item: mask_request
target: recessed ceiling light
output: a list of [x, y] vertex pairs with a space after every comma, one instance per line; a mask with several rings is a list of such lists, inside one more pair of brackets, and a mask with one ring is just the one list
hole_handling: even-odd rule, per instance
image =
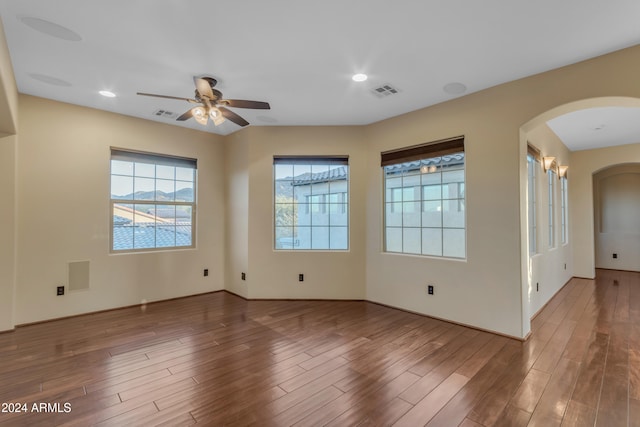
[[368, 77], [366, 74], [358, 73], [359, 74], [355, 74], [352, 76], [352, 80], [356, 82], [362, 82], [366, 81]]
[[99, 90], [99, 94], [105, 97], [107, 97], [111, 98], [116, 97], [116, 94], [110, 91], [105, 90], [101, 90], [100, 92]]
[[23, 16], [18, 19], [26, 25], [35, 30], [53, 37], [69, 41], [78, 41], [82, 40], [81, 36], [69, 29], [55, 23], [34, 17]]
[[446, 84], [443, 88], [444, 92], [445, 92], [451, 95], [458, 95], [462, 94], [466, 92], [467, 88], [464, 84], [457, 82], [453, 82]]

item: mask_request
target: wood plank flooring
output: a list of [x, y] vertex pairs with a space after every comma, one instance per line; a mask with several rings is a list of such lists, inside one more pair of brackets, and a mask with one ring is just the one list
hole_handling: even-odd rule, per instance
[[526, 343], [365, 302], [279, 301], [247, 301], [224, 292], [95, 314], [18, 328], [15, 332], [0, 334], [0, 402], [7, 411], [10, 403], [27, 404], [27, 413], [0, 413], [0, 426], [150, 426], [154, 425], [303, 426], [421, 426], [640, 426], [640, 273], [598, 270], [596, 280], [574, 279], [560, 291], [533, 321], [532, 335]]

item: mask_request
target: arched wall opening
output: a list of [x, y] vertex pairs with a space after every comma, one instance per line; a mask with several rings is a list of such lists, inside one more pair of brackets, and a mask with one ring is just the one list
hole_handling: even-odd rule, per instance
[[640, 271], [640, 163], [629, 163], [610, 166], [593, 173], [593, 188], [594, 242], [595, 268], [631, 271]]
[[[581, 100], [561, 105], [541, 113], [520, 127], [520, 213], [522, 310], [524, 330], [529, 333], [531, 319], [572, 277], [595, 278], [594, 174], [602, 170], [616, 165], [640, 162], [640, 134], [636, 143], [611, 147], [576, 151], [570, 151], [548, 126], [547, 122], [557, 117], [584, 109], [604, 107], [640, 107], [640, 98], [626, 97], [600, 97]], [[540, 244], [537, 251], [529, 256], [529, 235], [527, 153], [528, 144], [535, 146], [542, 156], [556, 157], [558, 163], [569, 166], [567, 176], [567, 241], [560, 244], [550, 245], [544, 233], [549, 233], [549, 193], [558, 191], [539, 185], [535, 195], [537, 202], [537, 234]], [[555, 213], [555, 219], [561, 214]], [[545, 182], [538, 179], [538, 184]]]

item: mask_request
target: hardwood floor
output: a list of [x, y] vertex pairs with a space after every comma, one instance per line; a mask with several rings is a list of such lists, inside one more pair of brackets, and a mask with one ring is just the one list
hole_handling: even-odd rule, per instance
[[597, 280], [573, 279], [533, 321], [531, 338], [526, 343], [365, 302], [275, 301], [247, 301], [224, 292], [159, 303], [142, 308], [130, 308], [18, 328], [15, 332], [0, 335], [0, 400], [7, 411], [10, 403], [27, 403], [27, 413], [0, 413], [0, 426], [177, 425], [281, 426], [288, 425], [368, 426], [373, 425], [418, 426], [640, 426], [640, 273], [599, 270]]

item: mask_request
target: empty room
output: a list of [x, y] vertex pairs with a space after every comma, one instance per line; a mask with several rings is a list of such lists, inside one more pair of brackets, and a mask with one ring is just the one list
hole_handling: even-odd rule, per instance
[[312, 3], [288, 0], [235, 2], [147, 0], [124, 2], [2, 0], [0, 10], [0, 426], [250, 426], [640, 426], [640, 2], [628, 0], [515, 3], [511, 1], [401, 2], [362, 1]]

